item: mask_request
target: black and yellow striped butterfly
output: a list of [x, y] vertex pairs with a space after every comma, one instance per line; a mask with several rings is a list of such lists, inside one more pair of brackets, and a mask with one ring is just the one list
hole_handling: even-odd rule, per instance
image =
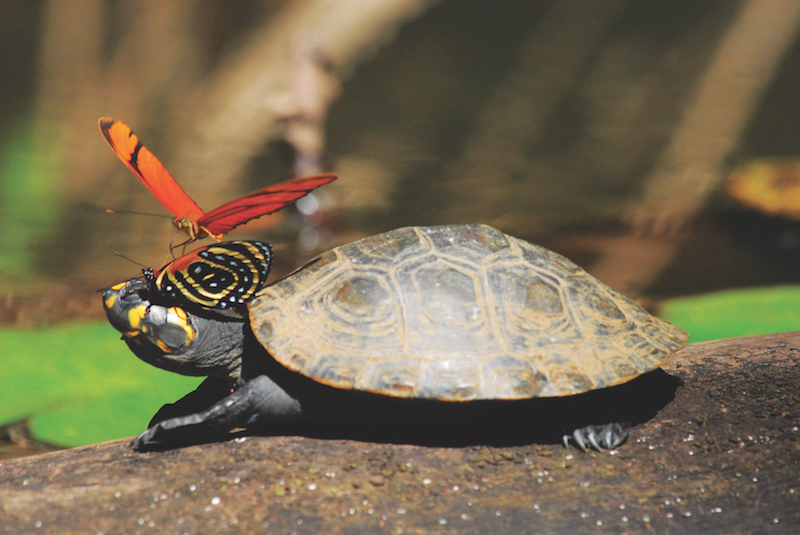
[[151, 292], [169, 302], [191, 308], [198, 307], [208, 310], [236, 310], [252, 298], [265, 284], [272, 265], [272, 248], [268, 243], [256, 241], [231, 241], [203, 247], [179, 257], [162, 268], [155, 270], [151, 268], [143, 270], [145, 280], [151, 285]]

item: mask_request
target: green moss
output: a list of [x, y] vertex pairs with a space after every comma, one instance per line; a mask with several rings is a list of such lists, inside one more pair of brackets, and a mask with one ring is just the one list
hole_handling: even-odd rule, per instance
[[793, 285], [762, 288], [729, 290], [710, 294], [673, 299], [663, 303], [660, 316], [689, 332], [691, 342], [752, 335], [800, 330], [800, 286]]
[[0, 328], [0, 354], [3, 362], [0, 368], [0, 423], [7, 423], [26, 417], [31, 417], [31, 427], [37, 439], [65, 446], [75, 446], [137, 434], [145, 429], [150, 419], [163, 404], [173, 402], [195, 388], [202, 379], [185, 377], [154, 368], [135, 357], [120, 339], [119, 333], [106, 323], [64, 325], [45, 329]]

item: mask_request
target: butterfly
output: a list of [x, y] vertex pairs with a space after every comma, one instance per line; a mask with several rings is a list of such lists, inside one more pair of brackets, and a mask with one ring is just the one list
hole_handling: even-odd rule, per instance
[[179, 257], [158, 270], [148, 268], [143, 270], [144, 279], [150, 285], [151, 293], [172, 304], [180, 304], [187, 308], [200, 308], [219, 312], [236, 311], [254, 296], [264, 286], [272, 265], [272, 248], [268, 243], [257, 241], [231, 241], [203, 247]]
[[185, 192], [156, 157], [146, 148], [126, 124], [112, 117], [99, 118], [100, 131], [114, 152], [174, 217], [174, 226], [188, 235], [189, 239], [181, 245], [185, 245], [199, 239], [210, 236], [217, 240], [237, 226], [256, 218], [276, 212], [288, 204], [306, 195], [316, 188], [331, 182], [338, 177], [334, 174], [322, 174], [297, 178], [260, 189], [226, 203], [208, 212], [204, 212]]

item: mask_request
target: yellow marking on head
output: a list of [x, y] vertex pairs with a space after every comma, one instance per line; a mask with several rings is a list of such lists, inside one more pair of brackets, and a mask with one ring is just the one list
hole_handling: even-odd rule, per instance
[[117, 299], [118, 294], [114, 293], [109, 296], [109, 298], [104, 301], [104, 304], [107, 309], [111, 309], [114, 305]]
[[170, 310], [172, 312], [184, 323], [188, 323], [188, 316], [185, 310], [181, 308], [177, 307], [171, 307]]
[[141, 320], [144, 318], [147, 311], [147, 307], [143, 305], [138, 305], [128, 310], [128, 320], [132, 330], [141, 330]]
[[184, 346], [188, 345], [194, 340], [196, 333], [195, 329], [189, 324], [189, 317], [185, 310], [179, 307], [171, 307], [168, 311], [168, 322], [173, 325], [180, 326], [186, 333], [187, 340]]
[[125, 281], [118, 283], [110, 288], [114, 290], [117, 291], [118, 291], [123, 288], [123, 287], [129, 283], [129, 281]]

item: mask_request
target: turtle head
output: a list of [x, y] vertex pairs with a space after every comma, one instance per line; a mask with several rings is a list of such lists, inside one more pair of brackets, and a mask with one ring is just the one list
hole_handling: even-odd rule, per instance
[[103, 305], [111, 325], [123, 334], [122, 338], [137, 357], [150, 364], [169, 371], [191, 376], [210, 376], [227, 377], [234, 380], [240, 377], [242, 349], [244, 341], [244, 321], [222, 314], [197, 315], [179, 306], [169, 306], [169, 303], [153, 302], [150, 283], [140, 278], [133, 278], [105, 289], [103, 296]]

